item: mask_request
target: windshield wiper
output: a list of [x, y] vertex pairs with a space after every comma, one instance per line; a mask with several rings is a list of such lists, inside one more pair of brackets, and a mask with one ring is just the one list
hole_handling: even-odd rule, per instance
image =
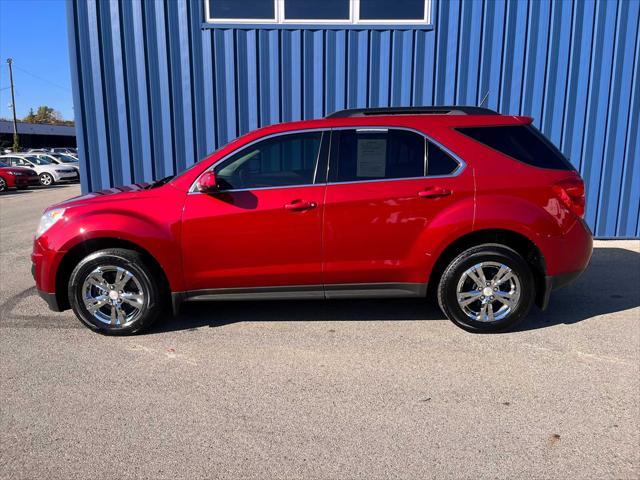
[[150, 189], [155, 188], [163, 185], [167, 183], [173, 178], [176, 176], [174, 175], [170, 175], [154, 182], [153, 182], [145, 188]]

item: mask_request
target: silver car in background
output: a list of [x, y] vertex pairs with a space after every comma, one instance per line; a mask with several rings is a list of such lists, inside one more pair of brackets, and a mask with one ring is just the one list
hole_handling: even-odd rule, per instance
[[54, 153], [30, 152], [28, 156], [34, 156], [40, 159], [46, 160], [54, 164], [61, 165], [69, 167], [73, 167], [79, 173], [79, 160], [70, 154]]
[[0, 161], [4, 162], [9, 165], [15, 167], [23, 167], [35, 170], [39, 177], [41, 185], [46, 186], [65, 181], [77, 181], [79, 178], [78, 170], [74, 167], [54, 163], [48, 160], [29, 154], [8, 154], [6, 155], [0, 155]]

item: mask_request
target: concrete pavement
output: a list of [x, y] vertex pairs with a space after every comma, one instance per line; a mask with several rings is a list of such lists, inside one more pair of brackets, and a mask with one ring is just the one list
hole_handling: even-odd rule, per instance
[[640, 478], [640, 241], [597, 242], [591, 266], [576, 284], [554, 293], [548, 312], [534, 311], [518, 331], [499, 335], [473, 335], [456, 328], [431, 304], [408, 300], [364, 301], [207, 303], [186, 305], [178, 318], [161, 323], [146, 335], [118, 338], [100, 336], [83, 327], [71, 312], [51, 313], [34, 291], [29, 259], [32, 237], [43, 207], [80, 193], [76, 185], [0, 195], [0, 478], [288, 478], [572, 478]]

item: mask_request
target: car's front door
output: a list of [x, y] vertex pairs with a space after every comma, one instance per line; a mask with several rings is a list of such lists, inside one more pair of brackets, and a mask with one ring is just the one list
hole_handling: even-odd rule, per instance
[[[417, 131], [401, 129], [358, 128], [333, 130], [323, 230], [324, 246], [324, 283], [327, 297], [345, 296], [360, 291], [374, 294], [379, 290], [386, 290], [385, 295], [423, 294], [425, 285], [430, 252], [425, 250], [425, 235], [438, 235], [438, 230], [429, 227], [438, 214], [460, 199], [473, 196], [473, 180], [471, 172], [463, 171], [463, 164]], [[473, 215], [471, 201], [468, 216], [470, 223]]]
[[219, 162], [213, 167], [221, 190], [215, 194], [188, 193], [183, 213], [182, 234], [183, 262], [186, 288], [190, 291], [218, 289], [245, 289], [269, 294], [269, 287], [275, 292], [285, 290], [281, 287], [294, 287], [310, 296], [322, 297], [321, 258], [321, 225], [325, 179], [315, 179], [317, 163], [325, 157], [330, 134], [319, 131], [308, 131], [276, 135], [254, 142]]

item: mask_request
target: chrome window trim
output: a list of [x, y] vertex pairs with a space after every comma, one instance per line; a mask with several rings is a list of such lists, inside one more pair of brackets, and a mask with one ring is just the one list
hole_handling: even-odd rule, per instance
[[[458, 176], [466, 169], [467, 163], [460, 157], [442, 144], [423, 132], [414, 128], [401, 126], [355, 126], [328, 127], [307, 129], [300, 129], [270, 134], [256, 139], [229, 153], [201, 173], [193, 182], [187, 194], [203, 194], [195, 189], [199, 179], [203, 174], [215, 168], [221, 163], [242, 150], [262, 141], [275, 137], [293, 134], [315, 132], [319, 131], [323, 133], [314, 170], [313, 184], [293, 185], [222, 190], [221, 192], [235, 192], [298, 188], [327, 185], [336, 185], [415, 180], [424, 179], [453, 178]], [[317, 172], [324, 134], [338, 130], [348, 130], [376, 132], [395, 130], [411, 131], [420, 135], [425, 139], [425, 172], [427, 168], [427, 140], [441, 149], [457, 162], [458, 166], [452, 173], [444, 175], [427, 175], [416, 177], [370, 179], [340, 182], [327, 182], [331, 165], [331, 144], [333, 140], [332, 134], [329, 139], [329, 146], [326, 177], [325, 182], [315, 183], [317, 179]]]
[[388, 133], [389, 128], [355, 128], [356, 132], [361, 133]]
[[203, 174], [216, 168], [221, 163], [227, 160], [234, 155], [247, 148], [259, 142], [280, 136], [303, 133], [321, 132], [322, 134], [314, 169], [313, 184], [290, 185], [280, 186], [262, 187], [239, 189], [233, 189], [221, 190], [221, 192], [234, 192], [264, 190], [288, 188], [296, 188], [321, 185], [326, 183], [316, 183], [317, 168], [319, 161], [319, 157], [322, 150], [322, 142], [324, 138], [324, 134], [331, 131], [331, 128], [325, 127], [323, 128], [301, 129], [273, 133], [254, 140], [242, 146], [226, 155], [217, 161], [201, 173], [194, 181], [189, 189], [188, 194], [201, 194], [202, 192], [197, 191], [196, 186], [198, 181]]
[[[363, 127], [370, 131], [374, 131], [383, 129], [390, 130], [402, 130], [414, 132], [422, 136], [425, 140], [425, 149], [424, 168], [427, 172], [427, 140], [441, 149], [455, 161], [458, 163], [458, 167], [449, 174], [443, 175], [427, 175], [414, 177], [355, 180], [342, 182], [327, 182], [327, 185], [335, 185], [384, 182], [425, 179], [452, 178], [459, 176], [465, 169], [467, 164], [463, 159], [446, 147], [428, 135], [421, 131], [410, 127], [398, 126], [379, 127], [373, 126]], [[345, 126], [343, 127], [335, 127], [330, 130], [354, 130], [358, 131], [362, 127], [355, 126]], [[330, 169], [331, 159], [331, 155], [329, 155], [329, 160], [328, 164]]]

